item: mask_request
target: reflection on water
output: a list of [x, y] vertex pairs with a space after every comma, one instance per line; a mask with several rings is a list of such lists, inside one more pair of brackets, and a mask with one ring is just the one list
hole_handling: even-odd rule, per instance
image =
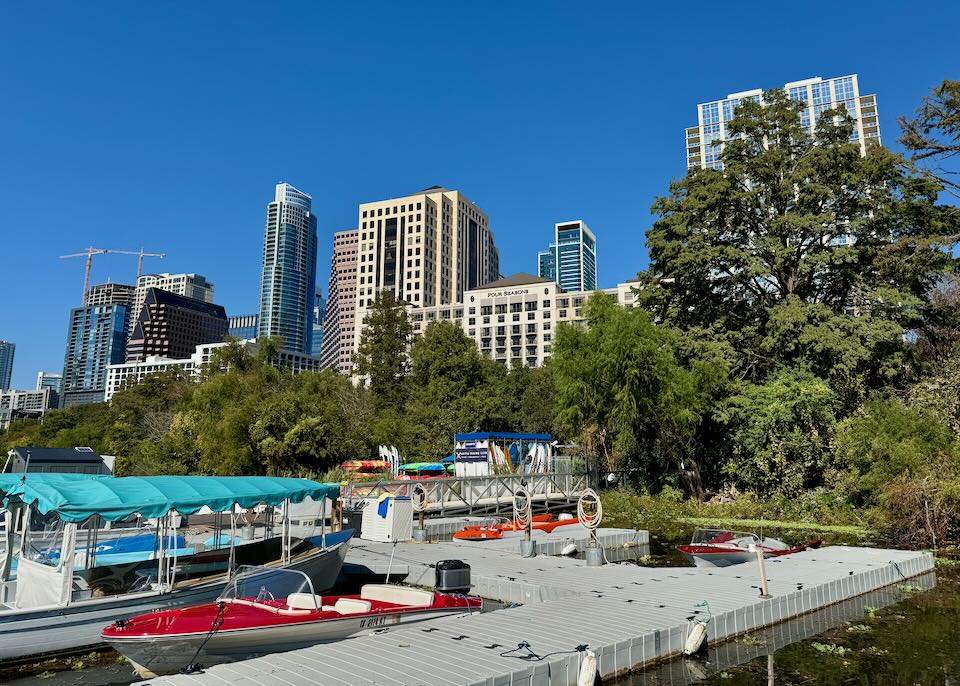
[[892, 684], [951, 684], [960, 674], [960, 667], [956, 639], [960, 634], [960, 599], [957, 573], [937, 575], [930, 573], [891, 587], [887, 587], [725, 643], [709, 646], [705, 654], [694, 659], [679, 658], [638, 672], [614, 682], [616, 686], [678, 686], [690, 684], [856, 684], [869, 683]]

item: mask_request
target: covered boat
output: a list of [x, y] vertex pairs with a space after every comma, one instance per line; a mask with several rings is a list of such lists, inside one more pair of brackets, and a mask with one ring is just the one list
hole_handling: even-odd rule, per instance
[[765, 558], [781, 556], [819, 547], [822, 543], [822, 539], [816, 539], [799, 546], [792, 547], [777, 539], [760, 537], [752, 533], [713, 529], [696, 529], [689, 545], [677, 545], [677, 550], [683, 553], [696, 567], [724, 567], [743, 563], [756, 559], [756, 550], [760, 550]]
[[102, 639], [128, 659], [142, 678], [149, 678], [276, 652], [282, 652], [342, 639], [362, 631], [380, 630], [445, 615], [462, 614], [481, 610], [481, 599], [457, 594], [447, 594], [393, 585], [373, 584], [363, 586], [357, 596], [322, 596], [316, 594], [309, 578], [300, 572], [259, 568], [242, 568], [216, 601], [183, 608], [155, 612], [115, 622], [103, 630]]
[[[342, 566], [352, 532], [327, 533], [322, 523], [326, 514], [321, 509], [319, 535], [311, 528], [300, 525], [295, 536], [289, 515], [292, 505], [312, 498], [320, 509], [327, 499], [339, 496], [339, 486], [298, 479], [263, 477], [87, 477], [83, 475], [30, 473], [0, 480], [7, 507], [4, 538], [6, 543], [0, 568], [0, 661], [85, 649], [101, 644], [100, 631], [108, 621], [156, 609], [213, 600], [222, 592], [231, 571], [247, 556], [260, 564], [303, 571], [318, 589], [331, 588]], [[226, 547], [217, 535], [209, 548], [200, 540], [188, 543], [194, 553], [186, 556], [177, 528], [184, 516], [202, 512], [222, 513], [232, 524]], [[140, 539], [118, 549], [119, 543], [105, 547], [97, 541], [110, 526], [136, 516], [153, 525], [153, 544], [148, 551]], [[238, 509], [280, 510], [279, 523], [271, 517], [262, 529], [263, 539], [239, 545], [244, 533], [235, 526], [243, 515]], [[97, 553], [136, 557], [113, 564], [97, 565]], [[32, 525], [39, 520], [59, 528], [33, 532]], [[17, 577], [12, 579], [13, 560], [17, 560]], [[111, 530], [112, 541], [124, 538]]]

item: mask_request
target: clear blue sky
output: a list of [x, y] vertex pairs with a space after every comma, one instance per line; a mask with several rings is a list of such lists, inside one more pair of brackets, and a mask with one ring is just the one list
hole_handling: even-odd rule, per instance
[[[695, 104], [754, 87], [768, 88], [812, 76], [860, 75], [861, 92], [877, 93], [884, 143], [896, 146], [896, 116], [912, 111], [931, 85], [960, 76], [959, 6], [881, 2], [802, 6], [795, 3], [691, 3], [466, 3], [6, 2], [0, 8], [0, 337], [17, 343], [14, 384], [32, 388], [37, 370], [61, 370], [69, 309], [80, 302], [83, 260], [56, 259], [89, 246], [167, 252], [167, 259], [147, 262], [148, 270], [200, 272], [216, 284], [217, 299], [232, 315], [256, 311], [263, 223], [275, 182], [287, 181], [312, 194], [321, 234], [317, 276], [325, 291], [332, 231], [355, 227], [357, 203], [398, 196], [438, 183], [462, 191], [490, 215], [504, 274], [536, 270], [536, 252], [550, 241], [554, 222], [582, 217], [597, 233], [600, 285], [615, 285], [645, 266], [644, 231], [650, 224], [649, 205], [685, 170], [683, 128], [696, 122]], [[135, 258], [95, 257], [92, 281], [133, 281]]]

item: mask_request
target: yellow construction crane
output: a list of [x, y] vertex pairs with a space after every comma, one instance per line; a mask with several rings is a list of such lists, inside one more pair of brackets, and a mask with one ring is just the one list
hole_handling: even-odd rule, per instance
[[137, 273], [137, 280], [141, 276], [142, 272], [143, 257], [157, 257], [162, 259], [166, 253], [148, 253], [141, 247], [139, 251], [131, 251], [107, 249], [88, 247], [85, 251], [78, 253], [60, 256], [60, 259], [86, 257], [86, 263], [83, 288], [83, 296], [82, 303], [86, 304], [86, 299], [89, 287], [89, 280], [92, 264], [92, 258], [94, 255], [109, 254], [114, 254], [133, 255], [138, 256]]

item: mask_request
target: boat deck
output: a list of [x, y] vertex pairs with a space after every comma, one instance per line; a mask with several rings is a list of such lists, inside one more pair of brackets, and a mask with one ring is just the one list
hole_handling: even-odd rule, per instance
[[[576, 649], [584, 644], [596, 653], [601, 675], [605, 678], [679, 654], [695, 617], [707, 614], [696, 604], [707, 600], [712, 618], [707, 631], [712, 642], [769, 626], [898, 583], [934, 568], [930, 553], [835, 546], [766, 561], [770, 599], [760, 599], [757, 565], [749, 564], [719, 569], [649, 568], [626, 564], [587, 568], [582, 560], [543, 556], [525, 559], [518, 555], [519, 541], [460, 542], [383, 544], [357, 541], [347, 558], [351, 563], [381, 570], [393, 552], [395, 569], [404, 564], [408, 583], [433, 585], [433, 564], [442, 559], [461, 559], [471, 565], [475, 590], [485, 597], [524, 604], [519, 607], [472, 616], [435, 619], [414, 626], [210, 668], [203, 674], [174, 676], [150, 681], [155, 686], [307, 686], [397, 686], [415, 684], [434, 686], [555, 686], [575, 684], [582, 654]], [[528, 650], [516, 648], [523, 641], [543, 660], [523, 659]], [[629, 536], [624, 530], [610, 535]]]

